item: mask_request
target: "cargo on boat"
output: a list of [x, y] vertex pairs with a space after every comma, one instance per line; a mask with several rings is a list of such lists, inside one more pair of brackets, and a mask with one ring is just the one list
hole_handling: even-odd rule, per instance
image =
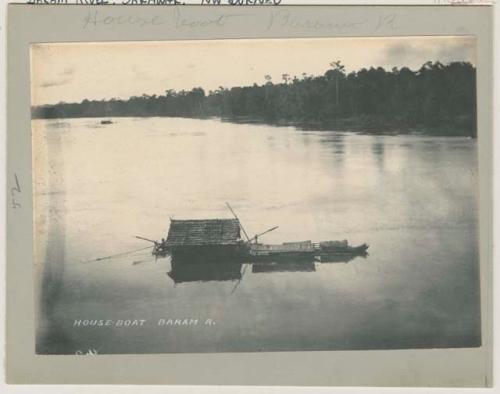
[[[313, 244], [310, 240], [298, 242], [287, 242], [280, 244], [267, 244], [259, 243], [259, 237], [277, 229], [277, 225], [250, 238], [232, 208], [226, 202], [227, 206], [233, 215], [235, 219], [171, 220], [167, 238], [157, 241], [137, 236], [137, 238], [154, 243], [153, 255], [163, 257], [170, 255], [173, 262], [198, 263], [223, 263], [286, 262], [341, 261], [348, 261], [351, 256], [365, 255], [369, 245], [363, 244], [355, 247], [350, 245], [347, 240], [339, 241], [325, 241]], [[245, 235], [245, 240], [241, 236], [241, 231]]]
[[304, 241], [300, 242], [290, 242], [277, 245], [267, 244], [250, 244], [249, 251], [249, 256], [253, 261], [268, 260], [273, 260], [271, 261], [280, 260], [295, 261], [308, 260], [313, 261], [315, 256], [315, 250], [311, 241]]

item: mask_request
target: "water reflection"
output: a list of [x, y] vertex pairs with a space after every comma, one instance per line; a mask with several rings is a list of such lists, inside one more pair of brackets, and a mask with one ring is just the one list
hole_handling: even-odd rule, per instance
[[339, 133], [335, 133], [335, 134], [322, 138], [322, 143], [326, 144], [326, 146], [331, 146], [330, 153], [334, 159], [337, 166], [341, 169], [344, 164], [346, 151], [345, 153], [345, 144], [345, 139], [344, 135]]
[[177, 260], [171, 259], [170, 265], [171, 269], [167, 274], [175, 284], [190, 282], [208, 282], [239, 281], [244, 280], [244, 274], [250, 266], [252, 274], [271, 273], [280, 273], [287, 272], [291, 273], [316, 272], [316, 266], [321, 264], [334, 263], [348, 263], [358, 257], [366, 258], [369, 253], [355, 254], [333, 254], [322, 254], [314, 258], [299, 260], [276, 260], [260, 262], [249, 262], [243, 263], [238, 261], [230, 262], [197, 261], [191, 262], [184, 260]]
[[365, 259], [368, 257], [368, 253], [364, 253], [356, 255], [342, 254], [322, 254], [320, 255], [320, 259], [321, 263], [347, 263], [357, 258], [358, 257]]
[[379, 170], [381, 171], [385, 170], [384, 169], [385, 154], [384, 156], [385, 149], [385, 145], [383, 140], [377, 139], [372, 144], [371, 148], [376, 165]]
[[262, 273], [285, 272], [316, 272], [316, 267], [314, 261], [304, 261], [302, 262], [282, 262], [260, 263], [256, 263], [252, 265], [252, 273]]
[[241, 271], [242, 265], [241, 263], [190, 263], [171, 261], [171, 271], [167, 274], [177, 285], [178, 283], [191, 282], [225, 281], [240, 280], [242, 277]]

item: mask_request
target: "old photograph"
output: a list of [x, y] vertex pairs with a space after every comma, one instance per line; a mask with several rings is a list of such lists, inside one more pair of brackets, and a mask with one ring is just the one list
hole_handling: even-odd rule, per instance
[[395, 37], [252, 39], [57, 43], [32, 44], [30, 48], [36, 320], [36, 353], [42, 355], [255, 352], [470, 348], [481, 346], [481, 318], [476, 87], [476, 39], [472, 36], [407, 36]]

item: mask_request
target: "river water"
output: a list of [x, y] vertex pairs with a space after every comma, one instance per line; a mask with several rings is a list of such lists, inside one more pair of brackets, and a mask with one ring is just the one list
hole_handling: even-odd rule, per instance
[[[405, 135], [369, 135], [330, 131], [303, 131], [290, 127], [225, 123], [216, 119], [150, 118], [115, 118], [112, 124], [101, 125], [100, 119], [33, 120], [36, 294], [39, 301], [37, 312], [37, 353], [68, 354], [93, 349], [101, 354], [140, 353], [471, 347], [480, 345], [480, 305], [477, 233], [478, 221], [476, 140], [464, 138]], [[150, 246], [134, 236], [158, 239], [166, 236], [170, 218], [232, 218], [224, 202], [230, 202], [250, 235], [278, 226], [259, 240], [267, 243], [348, 239], [351, 244], [369, 243], [369, 255], [345, 261], [315, 263], [265, 272], [245, 263], [221, 280], [207, 281], [203, 273], [191, 273], [191, 281], [176, 284], [168, 274], [172, 270], [169, 258], [155, 260], [148, 249], [125, 253]]]

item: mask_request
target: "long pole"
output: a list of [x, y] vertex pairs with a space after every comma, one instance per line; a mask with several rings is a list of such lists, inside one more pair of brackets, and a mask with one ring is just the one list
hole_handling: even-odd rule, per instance
[[279, 226], [275, 226], [275, 227], [269, 229], [261, 233], [254, 236], [251, 240], [251, 241], [255, 240], [259, 237], [270, 232], [275, 230], [275, 229], [279, 228]]
[[247, 242], [250, 242], [250, 240], [247, 233], [246, 232], [241, 222], [229, 204], [229, 203], [226, 202], [226, 204], [229, 209], [236, 219], [238, 220], [240, 227], [244, 234], [247, 239]]
[[135, 238], [151, 242], [156, 244], [158, 242], [147, 238], [146, 238], [139, 236], [135, 236]]

